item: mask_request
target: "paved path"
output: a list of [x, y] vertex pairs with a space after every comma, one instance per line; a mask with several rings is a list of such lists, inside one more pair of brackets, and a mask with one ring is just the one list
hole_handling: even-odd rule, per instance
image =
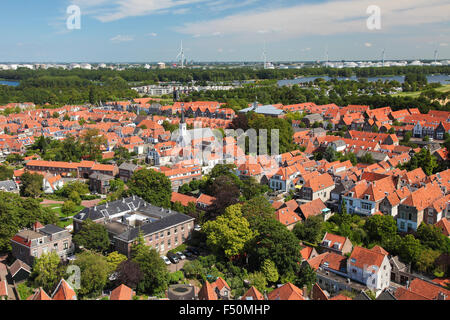
[[[92, 200], [83, 200], [81, 203], [82, 206], [87, 207], [92, 207], [98, 204], [102, 199], [96, 199]], [[44, 199], [41, 203], [42, 205], [53, 204], [62, 204], [65, 202], [63, 201]]]

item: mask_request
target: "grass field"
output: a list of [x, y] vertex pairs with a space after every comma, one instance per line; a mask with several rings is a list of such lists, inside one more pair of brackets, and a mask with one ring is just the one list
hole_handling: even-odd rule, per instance
[[[419, 91], [415, 92], [404, 92], [392, 95], [393, 96], [405, 97], [409, 97], [416, 98], [420, 96], [420, 94], [424, 91]], [[449, 92], [450, 90], [450, 84], [446, 84], [448, 85], [442, 85], [444, 86], [435, 89], [436, 91], [441, 92]]]
[[[56, 213], [57, 213], [60, 218], [60, 221], [58, 222], [58, 226], [65, 228], [67, 226], [71, 224], [72, 224], [72, 217], [73, 215], [68, 217], [62, 213], [61, 208], [62, 208], [62, 204], [47, 204], [42, 206], [47, 207], [49, 208]], [[76, 212], [74, 215], [86, 207], [80, 205], [76, 207]]]

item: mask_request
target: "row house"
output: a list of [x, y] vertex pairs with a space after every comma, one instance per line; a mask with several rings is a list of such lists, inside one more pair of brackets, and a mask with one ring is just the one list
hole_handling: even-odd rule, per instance
[[182, 167], [180, 164], [171, 168], [163, 167], [159, 168], [161, 172], [167, 176], [171, 182], [173, 191], [177, 191], [179, 187], [194, 180], [198, 180], [202, 178], [202, 171], [200, 166], [196, 165]]
[[290, 190], [295, 188], [295, 181], [298, 175], [305, 170], [298, 164], [286, 167], [279, 168], [277, 172], [269, 179], [269, 186], [272, 190], [277, 191], [287, 192]]
[[347, 212], [351, 214], [355, 213], [362, 215], [372, 215], [379, 210], [379, 205], [384, 198], [396, 190], [396, 186], [394, 180], [391, 176], [386, 177], [375, 181], [370, 181], [362, 180], [357, 182], [354, 187], [344, 194], [341, 198], [345, 201]]
[[436, 184], [429, 184], [413, 192], [401, 203], [400, 203], [398, 208], [397, 225], [399, 231], [406, 232], [410, 230], [416, 231], [417, 229], [424, 220], [426, 221], [426, 209], [439, 199], [443, 197], [442, 189]]
[[324, 203], [330, 199], [331, 192], [335, 187], [335, 183], [332, 177], [327, 173], [317, 176], [313, 177], [307, 181], [299, 191], [301, 199], [305, 200], [310, 201], [318, 199], [321, 199]]
[[367, 249], [356, 245], [347, 261], [347, 273], [349, 278], [366, 285], [369, 288], [374, 291], [377, 297], [384, 289], [389, 288], [390, 282], [391, 270], [391, 266], [389, 262], [388, 253], [383, 248], [376, 246], [371, 249]]

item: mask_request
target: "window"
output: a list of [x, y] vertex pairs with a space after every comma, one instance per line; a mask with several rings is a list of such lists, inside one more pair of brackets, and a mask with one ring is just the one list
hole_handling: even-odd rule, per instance
[[361, 202], [361, 205], [362, 209], [366, 210], [370, 210], [372, 209], [372, 205], [369, 203]]
[[177, 234], [177, 228], [174, 229], [174, 234]]
[[63, 246], [64, 250], [67, 250], [68, 248], [68, 242], [66, 242], [68, 241], [64, 242]]
[[167, 236], [170, 236], [171, 233], [169, 229], [167, 232]]
[[33, 257], [37, 257], [37, 250], [36, 249], [32, 251], [34, 252], [32, 253]]
[[164, 233], [162, 231], [160, 234], [160, 238], [163, 238], [164, 237]]

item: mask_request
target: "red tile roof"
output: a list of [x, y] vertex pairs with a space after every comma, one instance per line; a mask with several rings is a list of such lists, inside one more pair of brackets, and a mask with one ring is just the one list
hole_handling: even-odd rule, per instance
[[76, 300], [76, 294], [75, 292], [67, 282], [63, 279], [61, 279], [52, 297], [54, 301], [55, 300]]
[[303, 296], [303, 292], [302, 290], [291, 283], [288, 283], [274, 290], [268, 294], [268, 300], [306, 300]]
[[185, 195], [180, 193], [174, 192], [172, 192], [171, 201], [172, 203], [179, 202], [184, 206], [188, 206], [190, 202], [193, 202], [195, 204], [197, 200], [195, 197]]
[[218, 300], [217, 295], [211, 284], [207, 281], [205, 283], [200, 290], [198, 294], [198, 299], [201, 300]]
[[242, 297], [241, 300], [264, 300], [264, 296], [253, 286], [252, 285]]
[[116, 288], [112, 291], [110, 296], [110, 300], [132, 300], [134, 293], [132, 289], [127, 286], [123, 284]]

